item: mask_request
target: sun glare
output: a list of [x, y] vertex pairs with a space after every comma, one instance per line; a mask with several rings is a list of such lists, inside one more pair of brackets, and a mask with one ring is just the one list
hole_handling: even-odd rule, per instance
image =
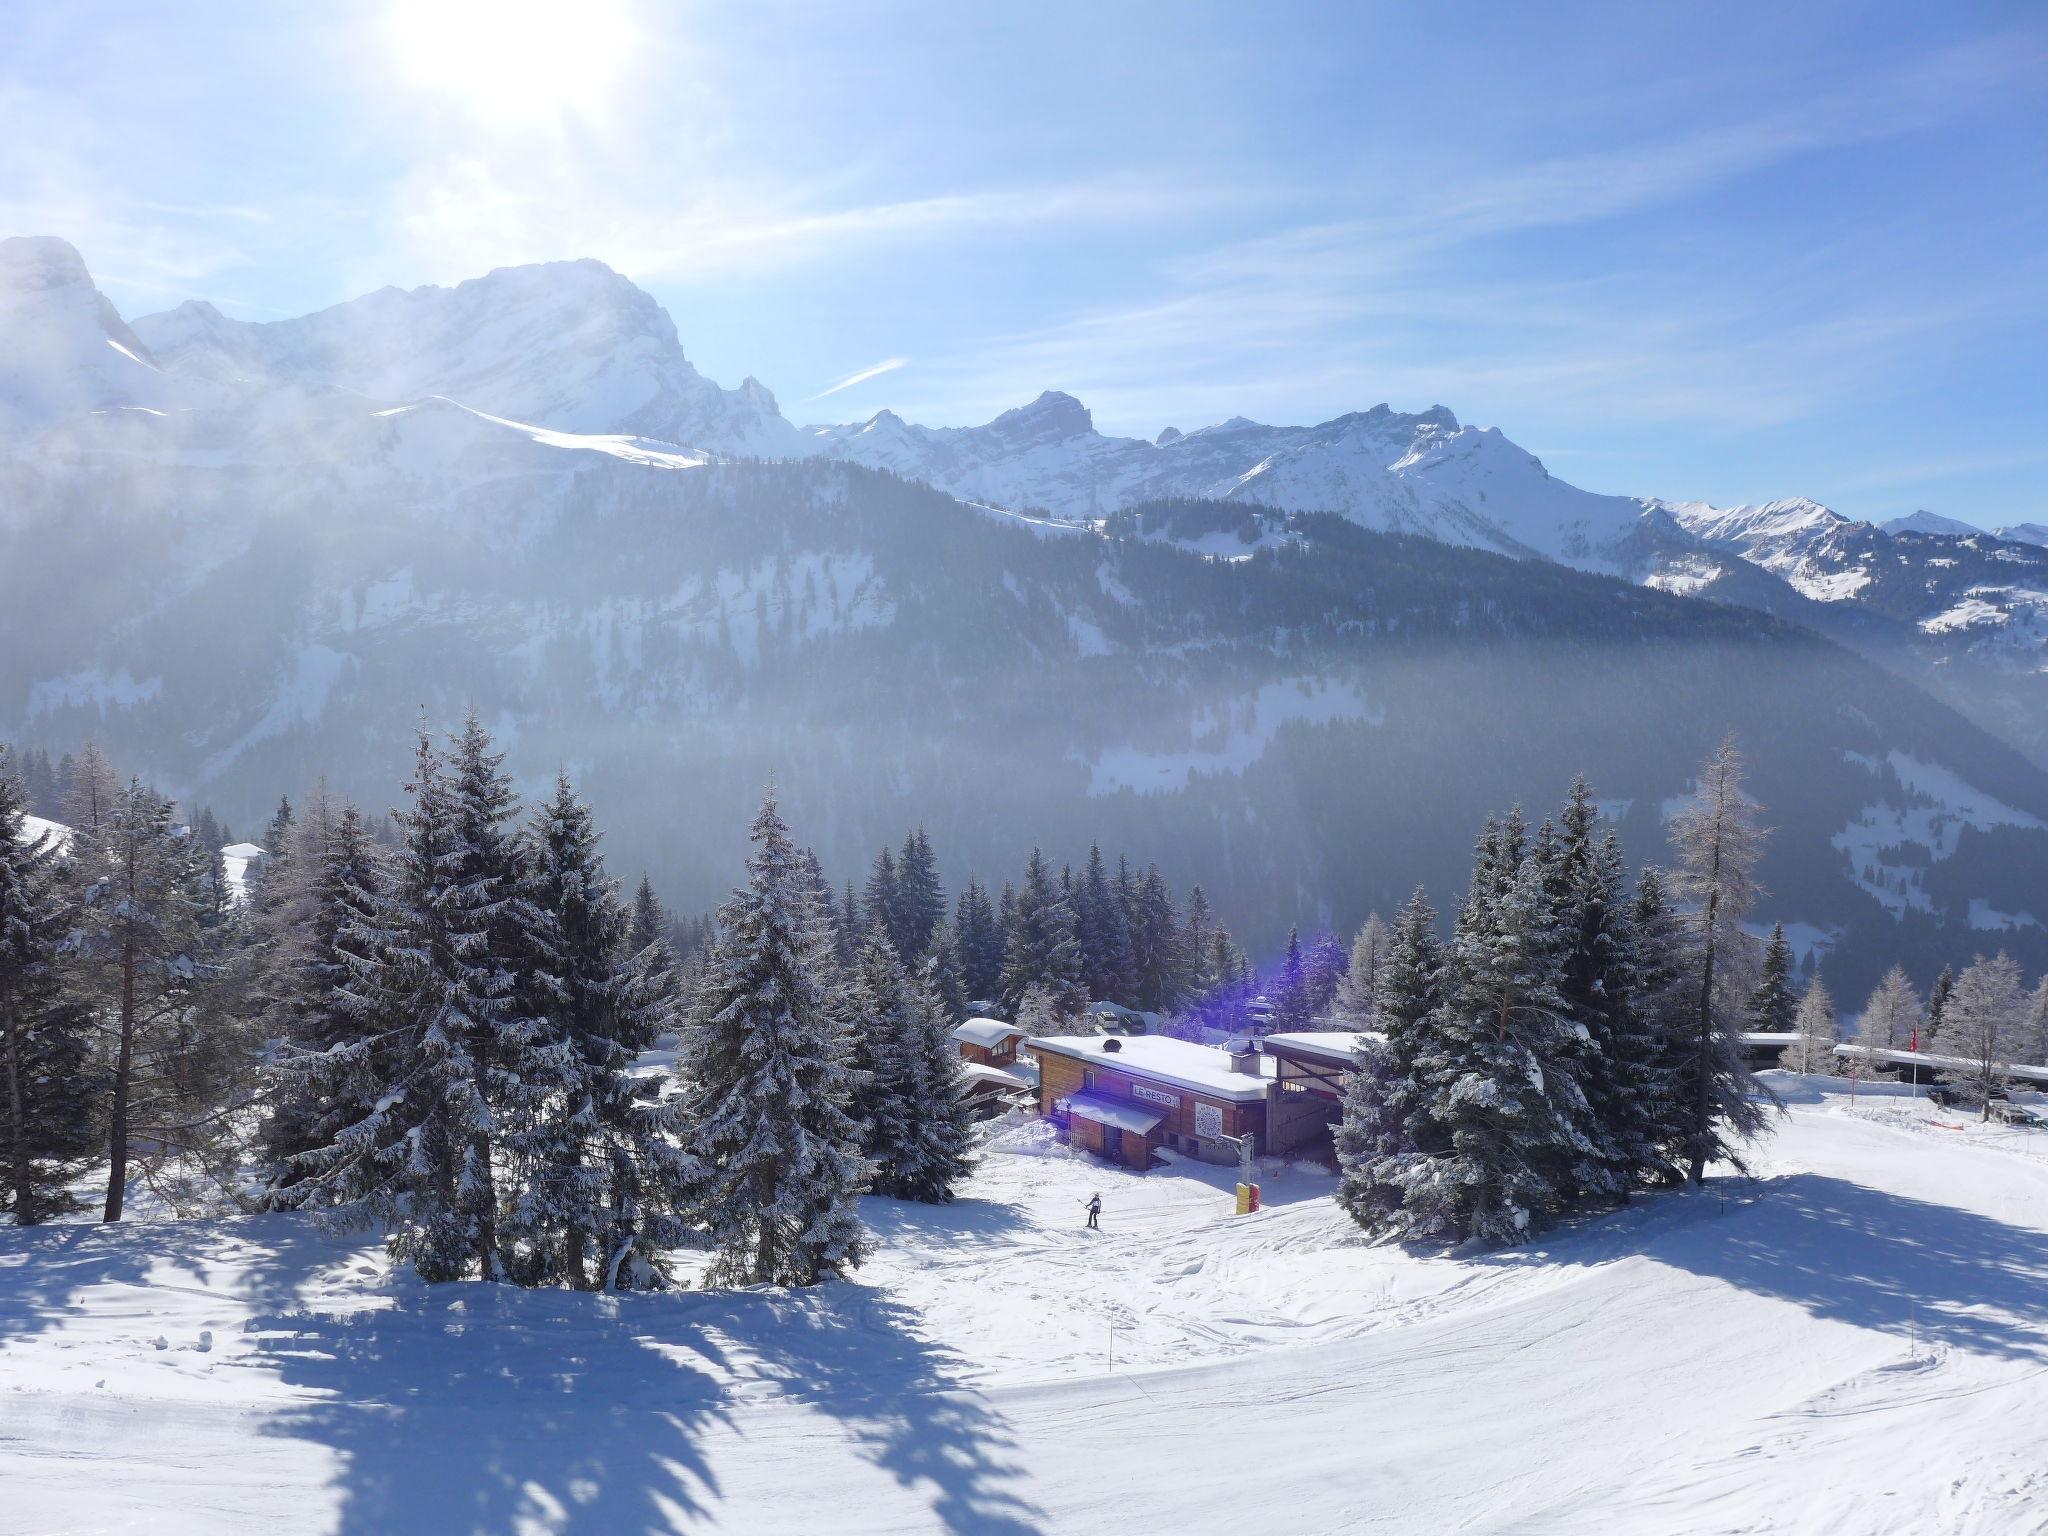
[[590, 112], [601, 106], [617, 80], [629, 52], [631, 30], [622, 4], [606, 0], [400, 0], [390, 15], [399, 65], [415, 86], [451, 97], [480, 117], [501, 121], [543, 119], [569, 112]]

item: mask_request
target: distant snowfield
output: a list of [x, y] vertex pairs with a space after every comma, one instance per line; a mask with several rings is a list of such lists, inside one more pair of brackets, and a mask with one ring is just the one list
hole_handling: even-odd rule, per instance
[[1222, 715], [1212, 709], [1198, 713], [1190, 725], [1194, 743], [1187, 750], [1158, 752], [1127, 745], [1108, 749], [1092, 762], [1088, 795], [1101, 797], [1127, 788], [1142, 793], [1181, 791], [1194, 772], [1240, 775], [1262, 757], [1284, 727], [1358, 720], [1376, 726], [1384, 722], [1384, 707], [1374, 705], [1358, 682], [1322, 678], [1278, 681], [1261, 686], [1255, 694], [1232, 703]]
[[[1751, 1183], [1647, 1201], [1518, 1253], [1457, 1258], [1366, 1246], [1329, 1200], [1327, 1174], [1271, 1171], [1265, 1212], [1233, 1217], [1220, 1170], [1112, 1171], [1051, 1146], [1036, 1126], [1008, 1132], [961, 1203], [943, 1210], [868, 1201], [882, 1250], [856, 1280], [793, 1296], [763, 1291], [604, 1298], [392, 1279], [373, 1244], [321, 1238], [290, 1217], [0, 1232], [0, 1531], [722, 1532], [1345, 1531], [2016, 1533], [2041, 1529], [2048, 1433], [2048, 1134], [1976, 1128], [1892, 1089], [1861, 1091], [1775, 1074], [1793, 1104]], [[1081, 1229], [1081, 1201], [1100, 1190], [1104, 1230]]]

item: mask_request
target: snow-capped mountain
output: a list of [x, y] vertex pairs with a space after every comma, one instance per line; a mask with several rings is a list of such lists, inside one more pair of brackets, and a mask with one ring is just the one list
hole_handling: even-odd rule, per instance
[[888, 410], [856, 425], [805, 429], [827, 455], [927, 482], [965, 500], [1091, 519], [1146, 501], [1174, 498], [1235, 500], [1285, 511], [1333, 510], [1365, 526], [1520, 556], [1536, 555], [1585, 568], [1637, 574], [1643, 565], [1634, 541], [1644, 507], [1631, 498], [1588, 493], [1551, 477], [1541, 463], [1494, 429], [1463, 426], [1443, 405], [1409, 415], [1384, 404], [1309, 427], [1273, 427], [1239, 418], [1185, 433], [1170, 428], [1154, 441], [1102, 436], [1080, 400], [1052, 391], [977, 428], [934, 428], [912, 425]]
[[135, 330], [156, 362], [172, 376], [215, 380], [234, 379], [343, 389], [374, 401], [401, 403], [438, 395], [500, 417], [578, 434], [624, 434], [735, 456], [802, 456], [811, 446], [781, 415], [770, 392], [751, 377], [730, 391], [704, 378], [686, 359], [670, 317], [650, 296], [600, 262], [583, 260], [501, 269], [450, 288], [387, 289], [296, 319], [259, 323], [230, 319], [209, 303], [194, 301], [136, 320]]
[[[634, 852], [688, 904], [714, 900], [761, 780], [783, 774], [834, 867], [854, 867], [914, 804], [944, 845], [985, 873], [1006, 869], [1035, 835], [1064, 850], [1100, 836], [1208, 883], [1248, 936], [1305, 907], [1338, 924], [1461, 876], [1479, 817], [1595, 770], [1633, 849], [1655, 851], [1663, 805], [1727, 725], [1753, 743], [1766, 802], [1800, 806], [1766, 874], [1786, 913], [1837, 939], [1836, 972], [1910, 943], [1947, 954], [1946, 927], [1997, 926], [2048, 950], [2027, 886], [2048, 818], [2048, 779], [1947, 705], [2023, 739], [2045, 716], [2018, 669], [1975, 666], [2001, 600], [1973, 588], [2032, 585], [2048, 551], [1983, 535], [1888, 534], [1805, 502], [1735, 510], [1592, 495], [1557, 480], [1497, 431], [1382, 407], [1304, 429], [1235, 421], [1149, 443], [1099, 435], [1081, 402], [1053, 393], [977, 429], [923, 429], [886, 412], [857, 427], [793, 429], [758, 385], [727, 392], [695, 373], [653, 301], [595, 262], [507, 270], [456, 288], [384, 293], [296, 321], [250, 326], [193, 304], [124, 328], [63, 242], [13, 242], [0, 272], [10, 350], [0, 352], [13, 412], [0, 427], [0, 737], [69, 751], [87, 737], [241, 822], [323, 772], [376, 807], [398, 779], [420, 705], [440, 721], [476, 705], [530, 773], [571, 765]], [[1958, 685], [1982, 674], [2012, 681], [1987, 703]], [[1997, 807], [1947, 835], [1946, 805]], [[1815, 630], [1883, 661], [1887, 672], [1815, 638]], [[1560, 567], [1630, 575], [1650, 592]], [[1342, 851], [1370, 837], [1371, 868]]]
[[1890, 519], [1879, 525], [1886, 533], [1921, 533], [1965, 537], [1984, 531], [1978, 526], [1922, 509], [1906, 515]]
[[2030, 522], [2002, 527], [1996, 530], [1998, 537], [2011, 541], [2028, 543], [2048, 547], [2048, 525]]
[[28, 432], [93, 411], [170, 408], [179, 402], [179, 389], [165, 375], [148, 348], [95, 287], [78, 252], [65, 241], [49, 237], [0, 238], [0, 436]]

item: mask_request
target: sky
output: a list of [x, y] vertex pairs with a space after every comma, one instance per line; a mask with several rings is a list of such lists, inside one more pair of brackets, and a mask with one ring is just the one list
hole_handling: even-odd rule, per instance
[[0, 233], [66, 236], [128, 317], [201, 296], [248, 320], [303, 313], [390, 284], [451, 283], [505, 264], [594, 255], [634, 279], [668, 307], [692, 362], [725, 385], [758, 376], [796, 422], [859, 420], [886, 406], [927, 424], [972, 424], [1057, 387], [1088, 403], [1101, 430], [1147, 436], [1229, 418], [1308, 423], [1382, 402], [1500, 428], [1565, 479], [1596, 490], [1732, 503], [1803, 494], [1869, 519], [1925, 508], [1986, 525], [2048, 519], [2048, 13], [2042, 4], [1370, 4], [692, 4], [682, 0], [370, 0], [232, 5], [0, 2]]

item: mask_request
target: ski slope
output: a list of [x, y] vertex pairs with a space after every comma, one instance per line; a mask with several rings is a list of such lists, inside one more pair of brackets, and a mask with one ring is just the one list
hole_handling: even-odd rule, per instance
[[[1266, 1211], [1231, 1216], [1224, 1171], [1182, 1165], [1136, 1177], [1072, 1156], [1031, 1125], [1004, 1131], [962, 1202], [941, 1210], [869, 1201], [882, 1252], [855, 1280], [805, 1294], [692, 1292], [603, 1299], [393, 1278], [374, 1244], [324, 1237], [286, 1216], [0, 1232], [0, 1531], [1004, 1532], [2040, 1532], [2048, 1515], [2048, 1133], [1977, 1127], [1896, 1090], [1776, 1076], [1791, 1105], [1752, 1182], [1646, 1201], [1514, 1253], [1455, 1257], [1361, 1244], [1316, 1170], [1268, 1170]], [[1103, 1231], [1082, 1230], [1080, 1202], [1101, 1191]]]

